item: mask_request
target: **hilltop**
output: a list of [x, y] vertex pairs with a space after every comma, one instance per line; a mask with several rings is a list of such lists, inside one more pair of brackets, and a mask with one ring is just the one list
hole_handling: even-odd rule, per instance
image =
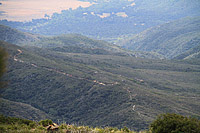
[[41, 38], [37, 35], [36, 35], [29, 33], [22, 32], [18, 30], [14, 29], [4, 25], [0, 25], [0, 40], [5, 41], [9, 43], [11, 43], [21, 45], [29, 45], [29, 43], [32, 43], [39, 40]]

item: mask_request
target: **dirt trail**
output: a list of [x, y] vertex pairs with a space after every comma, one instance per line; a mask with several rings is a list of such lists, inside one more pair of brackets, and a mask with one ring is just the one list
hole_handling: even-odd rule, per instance
[[23, 53], [22, 52], [20, 49], [17, 49], [17, 50], [19, 53], [14, 56], [14, 61], [20, 62], [23, 63], [25, 62], [19, 59], [17, 59], [17, 55], [18, 56]]
[[113, 83], [106, 83], [100, 82], [96, 80], [93, 80], [81, 77], [76, 76], [66, 73], [61, 70], [59, 70], [52, 68], [43, 66], [39, 66], [36, 64], [26, 62], [17, 58], [17, 57], [23, 53], [23, 51], [19, 49], [17, 49], [18, 53], [13, 57], [14, 61], [22, 63], [25, 63], [30, 65], [36, 68], [44, 69], [52, 72], [56, 72], [56, 73], [64, 75], [71, 78], [75, 78], [81, 80], [85, 80], [89, 82], [92, 82], [96, 84], [104, 86], [109, 85], [113, 85], [118, 84], [117, 82]]
[[[136, 99], [137, 94], [134, 94], [133, 96], [132, 91], [131, 93], [129, 86], [128, 88], [124, 87], [122, 88], [128, 92], [130, 101], [132, 102], [133, 99]], [[140, 112], [138, 110], [137, 112], [136, 106], [133, 102], [131, 106], [132, 110], [132, 111], [136, 112], [140, 117], [142, 117]]]

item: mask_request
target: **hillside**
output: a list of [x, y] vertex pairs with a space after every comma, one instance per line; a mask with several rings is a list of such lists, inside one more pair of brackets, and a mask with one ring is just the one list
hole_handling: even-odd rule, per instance
[[51, 37], [38, 35], [22, 32], [18, 30], [8, 27], [9, 26], [0, 25], [0, 40], [3, 41], [21, 46], [32, 46], [48, 48], [54, 50], [59, 51], [59, 50], [63, 51], [74, 52], [86, 53], [93, 52], [99, 54], [111, 54], [120, 52], [124, 52], [125, 51], [116, 46], [111, 44], [104, 41], [96, 40], [91, 39], [81, 35], [75, 34], [71, 34], [56, 36]]
[[90, 51], [90, 52], [94, 52], [98, 50], [106, 53], [111, 53], [124, 52], [125, 54], [125, 50], [120, 49], [120, 47], [117, 47], [117, 46], [110, 43], [108, 43], [104, 41], [91, 39], [87, 37], [77, 34], [67, 34], [63, 35], [48, 37], [44, 37], [38, 41], [33, 44], [33, 46], [47, 48], [58, 51], [75, 52], [86, 53]]
[[110, 55], [129, 56], [146, 58], [155, 59], [162, 59], [165, 58], [161, 55], [157, 53], [153, 52], [138, 52], [140, 51], [135, 52], [129, 51], [111, 43], [109, 43], [105, 41], [92, 39], [78, 34], [65, 34], [57, 36], [43, 36], [39, 35], [31, 34], [14, 29], [11, 28], [6, 26], [0, 25], [2, 28], [0, 31], [1, 36], [0, 39], [2, 41], [4, 41], [21, 46], [30, 47], [35, 46], [33, 47], [38, 47], [47, 49], [51, 51], [75, 53], [95, 54], [104, 55]]
[[50, 118], [47, 114], [27, 104], [22, 103], [18, 102], [15, 102], [4, 99], [1, 98], [0, 101], [0, 114], [6, 115], [9, 116], [27, 119], [32, 120], [39, 121], [45, 119]]
[[18, 30], [8, 27], [9, 26], [0, 25], [0, 40], [1, 40], [11, 43], [21, 45], [29, 45], [29, 43], [32, 43], [38, 40], [39, 40], [40, 37], [39, 36], [28, 33], [22, 32]]
[[179, 55], [173, 59], [199, 59], [200, 57], [200, 42], [199, 45], [198, 45], [195, 47], [190, 49], [184, 53]]
[[149, 29], [134, 36], [132, 38], [126, 39], [122, 42], [119, 44], [123, 47], [134, 51], [138, 51], [155, 52], [160, 54], [166, 57], [167, 58], [172, 58], [178, 55], [183, 53], [192, 48], [193, 48], [200, 43], [200, 17], [190, 18], [191, 17], [182, 19], [159, 26], [154, 27]]
[[132, 129], [137, 130], [146, 129], [151, 121], [160, 113], [172, 112], [196, 117], [200, 116], [199, 112], [200, 108], [199, 103], [200, 102], [199, 95], [200, 67], [198, 64], [180, 61], [151, 60], [127, 56], [96, 54], [92, 54], [63, 51], [49, 50], [48, 48], [30, 47], [21, 47], [3, 42], [1, 42], [0, 46], [5, 47], [10, 54], [8, 71], [3, 80], [9, 81], [8, 85], [1, 93], [3, 97], [9, 100], [28, 104], [52, 116], [55, 121], [60, 120], [70, 123], [81, 123], [82, 125], [97, 126], [112, 126], [120, 128], [126, 126]]
[[61, 13], [54, 13], [53, 15], [46, 18], [34, 19], [30, 22], [15, 22], [3, 20], [0, 21], [1, 24], [6, 25], [19, 29], [23, 31], [34, 33], [38, 33], [44, 35], [56, 35], [72, 33], [76, 33], [84, 35], [91, 37], [103, 39], [112, 38], [116, 38], [122, 35], [138, 33], [150, 27], [166, 23], [166, 22], [179, 19], [184, 17], [191, 16], [200, 16], [200, 2], [197, 0], [192, 0], [188, 1], [184, 0], [166, 0], [164, 1], [156, 0], [119, 0], [84, 0], [81, 1], [88, 1], [96, 3], [89, 7], [85, 8], [80, 7], [74, 10], [70, 9], [61, 11]]

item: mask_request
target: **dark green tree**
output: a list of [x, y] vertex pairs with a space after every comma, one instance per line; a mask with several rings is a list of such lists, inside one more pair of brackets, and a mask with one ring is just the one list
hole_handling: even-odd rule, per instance
[[52, 125], [53, 123], [53, 121], [48, 119], [44, 120], [41, 120], [39, 123], [40, 125], [45, 126]]
[[[8, 56], [8, 55], [5, 49], [1, 47], [0, 48], [0, 79], [6, 71], [6, 63]], [[1, 84], [1, 83], [0, 82], [0, 84]]]
[[157, 117], [157, 119], [150, 124], [150, 131], [153, 133], [200, 133], [200, 120], [194, 118], [186, 117], [185, 117], [181, 115], [175, 114], [171, 114], [167, 113], [169, 114], [162, 114]]
[[6, 64], [7, 56], [7, 52], [5, 50], [5, 48], [4, 50], [1, 46], [0, 49], [0, 76], [1, 78], [6, 70]]

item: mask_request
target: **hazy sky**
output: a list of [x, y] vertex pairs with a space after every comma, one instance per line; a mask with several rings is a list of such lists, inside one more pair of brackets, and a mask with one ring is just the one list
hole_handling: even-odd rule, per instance
[[4, 11], [2, 12], [4, 13], [0, 15], [0, 20], [4, 19], [18, 21], [28, 21], [32, 19], [40, 18], [44, 17], [45, 14], [51, 15], [55, 12], [59, 12], [58, 13], [62, 10], [65, 10], [70, 8], [75, 9], [79, 7], [79, 6], [86, 7], [90, 6], [92, 4], [88, 2], [83, 2], [76, 0], [0, 0], [0, 3], [2, 3], [0, 6], [0, 12]]

